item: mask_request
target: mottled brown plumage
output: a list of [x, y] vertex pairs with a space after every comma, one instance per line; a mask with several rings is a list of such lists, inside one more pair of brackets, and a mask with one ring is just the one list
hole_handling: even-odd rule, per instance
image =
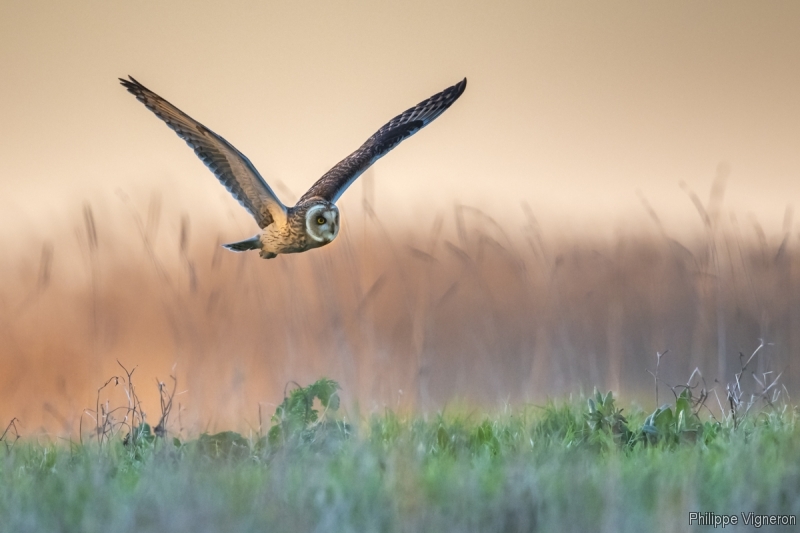
[[404, 140], [431, 122], [453, 104], [465, 90], [466, 79], [423, 101], [392, 119], [368, 139], [361, 147], [341, 161], [325, 174], [303, 195], [295, 206], [286, 208], [247, 158], [223, 138], [193, 119], [134, 79], [119, 79], [122, 85], [180, 136], [254, 218], [263, 231], [250, 239], [224, 245], [228, 250], [239, 251], [259, 249], [262, 258], [272, 258], [279, 254], [301, 252], [328, 244], [337, 236], [340, 224], [338, 208], [334, 204], [352, 182], [375, 162]]

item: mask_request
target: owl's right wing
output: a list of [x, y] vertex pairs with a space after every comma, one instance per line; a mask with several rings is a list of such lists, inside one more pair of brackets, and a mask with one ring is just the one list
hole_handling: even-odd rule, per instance
[[226, 188], [253, 217], [262, 229], [275, 221], [286, 221], [287, 210], [255, 168], [249, 159], [223, 138], [193, 119], [165, 100], [129, 76], [129, 80], [120, 78], [121, 84], [151, 111], [162, 120], [186, 142]]
[[467, 82], [466, 78], [460, 82], [425, 100], [395, 117], [376, 132], [359, 148], [336, 165], [318, 180], [301, 198], [298, 203], [313, 197], [319, 197], [335, 203], [346, 189], [369, 167], [403, 141], [427, 125], [449, 108], [461, 95], [465, 90]]

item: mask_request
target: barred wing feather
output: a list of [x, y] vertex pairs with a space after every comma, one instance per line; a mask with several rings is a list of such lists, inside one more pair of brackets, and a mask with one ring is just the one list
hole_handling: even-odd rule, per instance
[[121, 84], [151, 111], [161, 119], [183, 139], [229, 191], [248, 211], [255, 219], [260, 227], [264, 228], [276, 220], [286, 220], [287, 210], [258, 172], [249, 159], [223, 138], [193, 119], [165, 100], [136, 81], [132, 76], [127, 80], [120, 78]]
[[369, 167], [403, 141], [433, 121], [454, 103], [466, 89], [466, 79], [423, 101], [392, 119], [375, 133], [359, 148], [336, 165], [320, 178], [303, 196], [298, 203], [313, 197], [319, 197], [335, 203], [348, 187]]

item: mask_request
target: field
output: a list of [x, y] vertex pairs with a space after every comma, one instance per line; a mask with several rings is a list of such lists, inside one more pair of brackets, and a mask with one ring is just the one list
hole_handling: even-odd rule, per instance
[[[800, 349], [800, 289], [796, 237], [788, 210], [783, 233], [768, 236], [754, 219], [723, 215], [717, 196], [705, 203], [690, 193], [699, 215], [691, 236], [671, 236], [652, 211], [637, 228], [607, 236], [548, 235], [523, 203], [516, 224], [463, 205], [408, 229], [388, 227], [368, 203], [345, 212], [345, 228], [335, 243], [322, 250], [267, 262], [252, 255], [227, 253], [217, 245], [247, 235], [247, 220], [237, 213], [194, 219], [161, 205], [160, 195], [138, 202], [124, 196], [85, 204], [45, 233], [9, 235], [0, 265], [0, 417], [10, 422], [0, 466], [0, 524], [8, 531], [600, 531], [686, 531], [692, 511], [738, 516], [742, 513], [797, 515], [800, 500], [799, 443], [792, 393], [800, 382], [800, 370], [791, 357]], [[342, 388], [316, 395], [306, 388], [325, 375]], [[288, 400], [306, 391], [306, 400], [289, 409]], [[314, 407], [322, 419], [307, 418]]]
[[[633, 413], [623, 424], [611, 398], [600, 397], [593, 417], [586, 403], [515, 409], [492, 415], [439, 415], [405, 417], [389, 412], [363, 417], [353, 424], [329, 410], [323, 418], [288, 431], [245, 437], [228, 432], [184, 442], [159, 439], [122, 444], [118, 438], [99, 445], [42, 444], [22, 439], [0, 458], [0, 514], [4, 531], [26, 532], [43, 531], [192, 531], [352, 531], [527, 532], [531, 531], [662, 532], [711, 530], [697, 525], [737, 519], [726, 531], [752, 531], [757, 524], [764, 531], [794, 531], [800, 507], [800, 431], [793, 410], [775, 411], [742, 421], [734, 428], [732, 419], [700, 425], [690, 413], [682, 424], [651, 419], [650, 430], [642, 412]], [[272, 427], [291, 428], [290, 416]], [[699, 512], [706, 522], [691, 521], [691, 512]], [[673, 402], [670, 413], [680, 413], [680, 402]]]

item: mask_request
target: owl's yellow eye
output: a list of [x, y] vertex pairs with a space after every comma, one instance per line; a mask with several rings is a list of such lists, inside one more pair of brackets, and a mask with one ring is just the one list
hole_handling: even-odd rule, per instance
[[318, 225], [322, 225], [325, 224], [326, 220], [324, 217], [320, 216], [316, 219], [316, 221]]

